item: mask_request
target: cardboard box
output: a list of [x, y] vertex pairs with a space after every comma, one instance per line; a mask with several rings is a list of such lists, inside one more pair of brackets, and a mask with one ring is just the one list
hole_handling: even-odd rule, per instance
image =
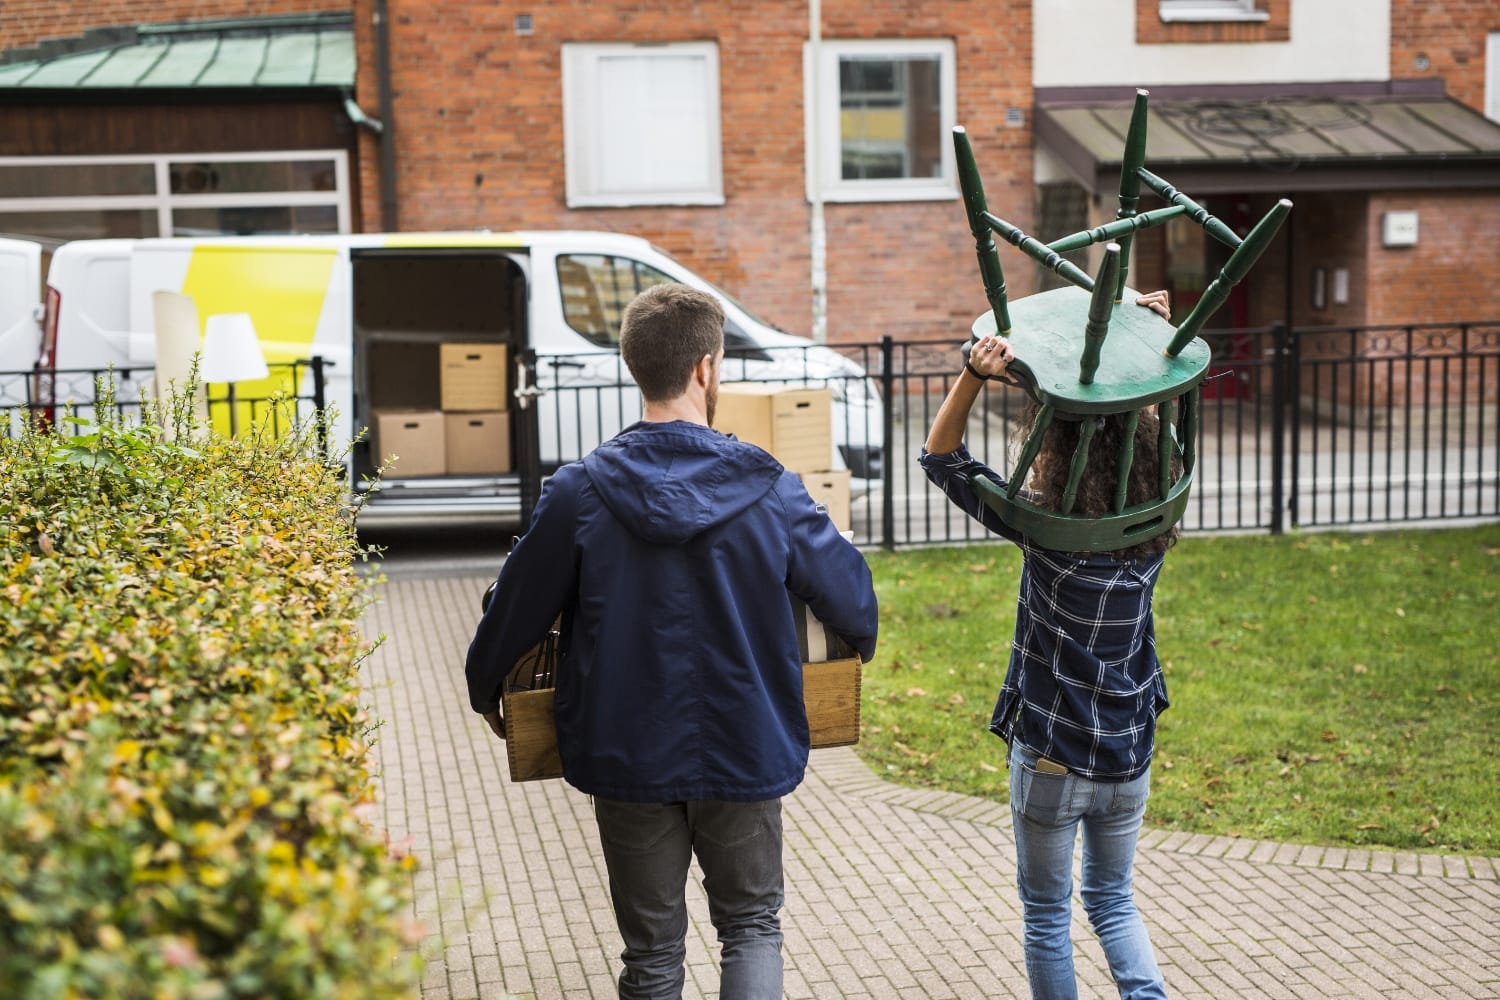
[[510, 409], [506, 392], [508, 351], [506, 345], [497, 343], [443, 343], [440, 347], [439, 363], [441, 408], [445, 411], [504, 411]]
[[374, 436], [374, 464], [380, 465], [392, 454], [398, 456], [387, 475], [394, 479], [445, 474], [445, 434], [444, 413], [434, 410], [386, 410], [373, 412]]
[[450, 475], [496, 474], [510, 471], [512, 467], [510, 425], [510, 413], [499, 411], [478, 411], [463, 413], [445, 413], [446, 471]]
[[756, 383], [730, 383], [721, 385], [714, 424], [716, 429], [763, 448], [789, 470], [800, 473], [826, 469], [832, 464], [833, 451], [831, 393], [827, 387], [795, 387]]
[[828, 513], [839, 531], [848, 531], [851, 526], [851, 472], [847, 470], [801, 473], [800, 478], [814, 501], [826, 506]]
[[[811, 749], [852, 745], [859, 741], [861, 716], [862, 664], [857, 654], [839, 637], [816, 618], [802, 601], [791, 598], [803, 658], [804, 696]], [[512, 782], [560, 778], [562, 770], [556, 735], [554, 692], [557, 645], [555, 634], [521, 656], [502, 685], [502, 709], [505, 720], [508, 765]]]

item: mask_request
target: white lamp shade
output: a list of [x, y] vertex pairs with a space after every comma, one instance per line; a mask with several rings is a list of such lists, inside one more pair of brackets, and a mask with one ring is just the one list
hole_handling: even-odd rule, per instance
[[205, 335], [199, 374], [204, 383], [242, 382], [266, 378], [269, 373], [250, 315], [244, 313], [211, 315], [207, 317]]

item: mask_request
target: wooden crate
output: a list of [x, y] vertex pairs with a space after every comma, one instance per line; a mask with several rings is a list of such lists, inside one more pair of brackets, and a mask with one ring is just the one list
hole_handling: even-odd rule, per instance
[[562, 771], [555, 728], [553, 688], [513, 692], [502, 695], [506, 732], [507, 755], [511, 779], [516, 782], [561, 777]]
[[[804, 664], [804, 698], [809, 722], [810, 744], [813, 749], [853, 745], [859, 741], [862, 673], [860, 659], [856, 657]], [[552, 688], [508, 691], [501, 694], [505, 719], [507, 751], [511, 780], [517, 782], [561, 777], [562, 769], [557, 742]]]
[[810, 730], [810, 744], [813, 749], [852, 745], [858, 742], [860, 733], [862, 672], [860, 658], [854, 657], [804, 664], [804, 697]]

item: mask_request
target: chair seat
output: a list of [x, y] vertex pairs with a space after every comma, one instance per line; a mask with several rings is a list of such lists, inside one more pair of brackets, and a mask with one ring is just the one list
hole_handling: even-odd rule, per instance
[[1120, 550], [1147, 540], [1169, 529], [1183, 517], [1189, 501], [1194, 474], [1189, 468], [1164, 498], [1126, 508], [1122, 513], [1095, 517], [1064, 515], [1039, 507], [1020, 497], [1008, 497], [1003, 489], [984, 477], [975, 477], [972, 481], [979, 499], [1008, 525], [1042, 547], [1062, 552], [1087, 553]]
[[[1071, 285], [1012, 300], [1008, 305], [1013, 328], [1007, 336], [1016, 359], [1008, 369], [1042, 404], [1053, 404], [1060, 412], [1081, 415], [1114, 413], [1138, 409], [1181, 395], [1202, 381], [1208, 370], [1211, 349], [1203, 339], [1194, 338], [1174, 359], [1163, 354], [1176, 329], [1152, 310], [1135, 305], [1138, 292], [1127, 287], [1113, 310], [1094, 382], [1085, 384], [1079, 382], [1079, 359], [1083, 352], [1091, 293]], [[996, 332], [993, 311], [984, 312], [973, 324], [974, 338]]]

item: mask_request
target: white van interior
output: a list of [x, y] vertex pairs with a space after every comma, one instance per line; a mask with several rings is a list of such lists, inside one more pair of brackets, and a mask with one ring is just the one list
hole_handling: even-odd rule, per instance
[[[353, 421], [372, 430], [354, 449], [353, 472], [356, 483], [376, 470], [391, 451], [380, 440], [380, 416], [393, 413], [443, 413], [441, 351], [444, 344], [504, 345], [509, 366], [525, 341], [526, 286], [523, 268], [505, 252], [493, 250], [425, 249], [356, 249], [351, 251], [354, 352]], [[514, 477], [497, 472], [435, 477], [404, 475], [399, 459], [382, 480], [383, 499], [430, 494], [485, 496], [514, 490]], [[508, 451], [514, 457], [515, 428], [508, 425]]]

